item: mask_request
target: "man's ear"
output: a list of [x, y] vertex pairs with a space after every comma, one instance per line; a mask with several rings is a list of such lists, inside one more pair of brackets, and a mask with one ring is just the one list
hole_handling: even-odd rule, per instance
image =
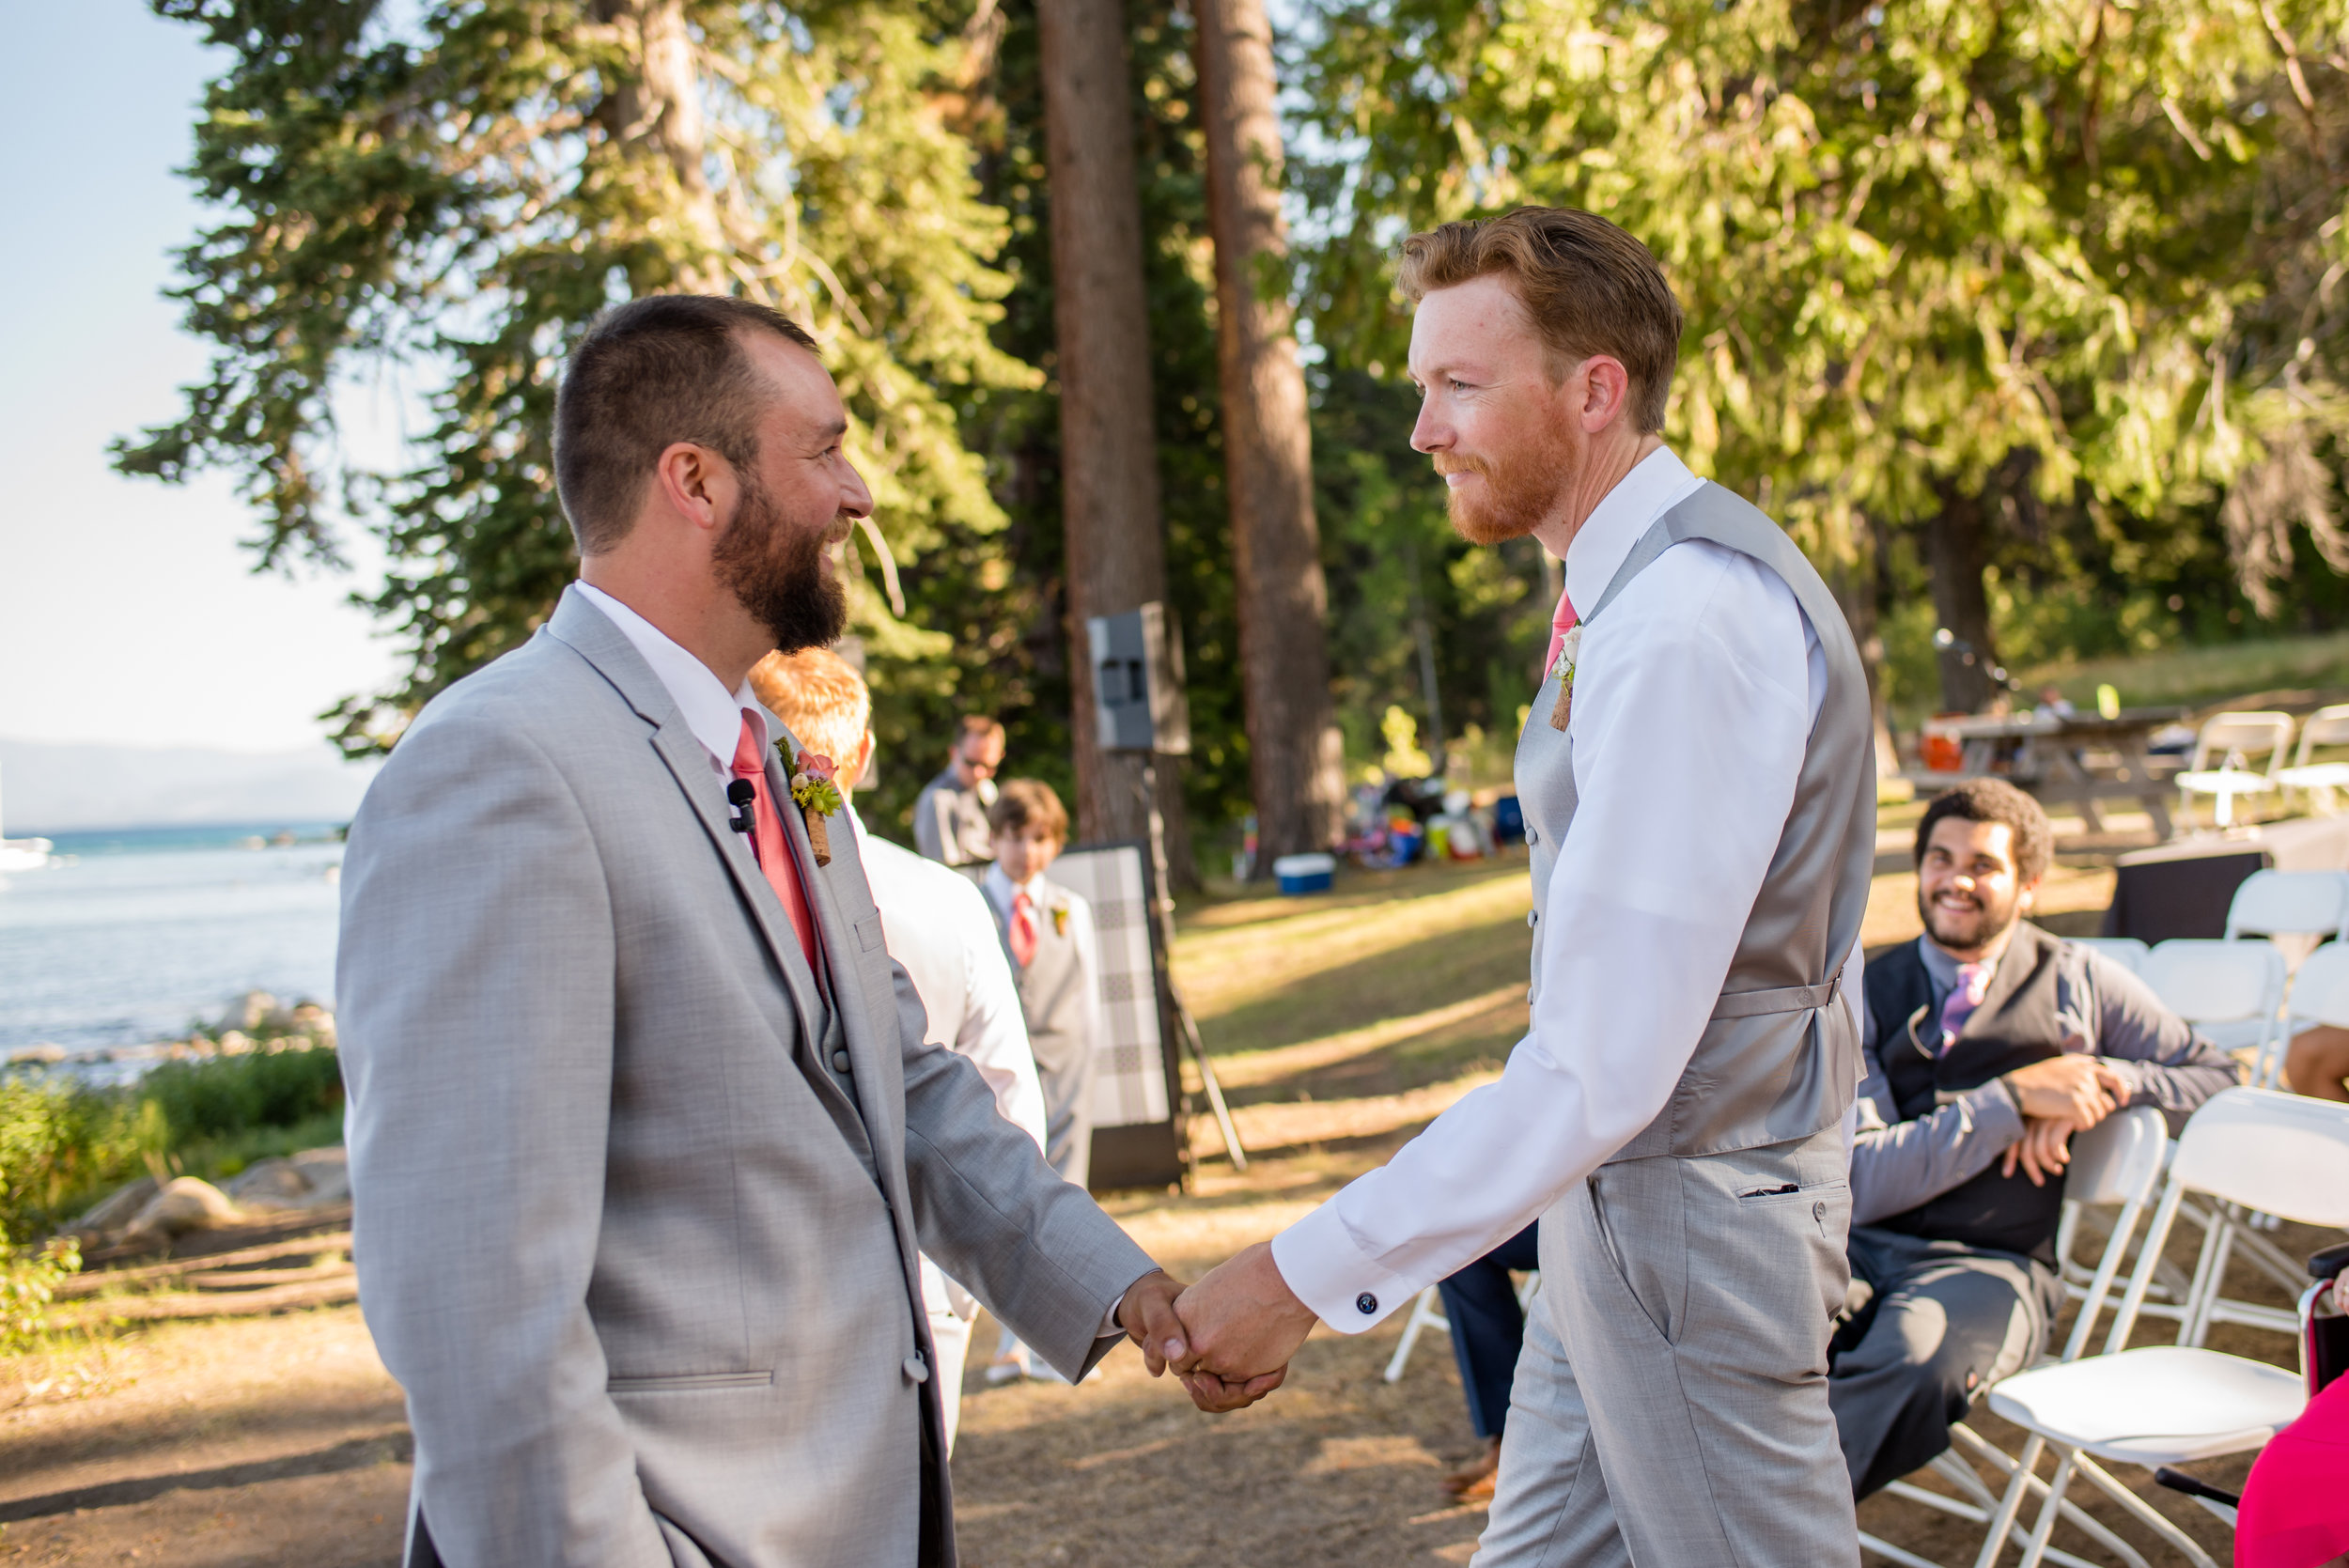
[[862, 784], [869, 767], [876, 749], [875, 737], [869, 726], [863, 736], [856, 751], [840, 770], [845, 788], [854, 788]]
[[722, 459], [714, 453], [697, 443], [679, 442], [665, 447], [657, 460], [654, 485], [671, 508], [702, 528], [714, 530], [720, 524], [731, 496], [732, 475]]
[[1624, 365], [1611, 355], [1599, 354], [1586, 360], [1580, 369], [1584, 387], [1581, 421], [1586, 434], [1595, 435], [1610, 425], [1624, 411], [1628, 400], [1628, 375]]
[[2018, 889], [2017, 907], [2018, 915], [2028, 915], [2033, 910], [2044, 877], [2035, 878]]

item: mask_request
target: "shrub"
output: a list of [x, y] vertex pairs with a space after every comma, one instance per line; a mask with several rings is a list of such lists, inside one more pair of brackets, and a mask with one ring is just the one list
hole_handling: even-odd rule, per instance
[[288, 1126], [308, 1122], [341, 1107], [343, 1093], [336, 1054], [331, 1048], [255, 1052], [203, 1061], [167, 1063], [148, 1074], [136, 1088], [141, 1100], [158, 1107], [174, 1148], [199, 1141], [222, 1140], [257, 1129]]
[[47, 1310], [59, 1281], [81, 1267], [78, 1248], [70, 1238], [54, 1241], [38, 1250], [8, 1246], [5, 1234], [0, 1234], [0, 1357], [15, 1356], [36, 1348], [48, 1330]]

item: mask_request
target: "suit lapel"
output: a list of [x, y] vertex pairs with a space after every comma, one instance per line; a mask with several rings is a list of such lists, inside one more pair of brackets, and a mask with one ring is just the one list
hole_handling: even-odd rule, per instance
[[723, 794], [705, 749], [692, 732], [666, 688], [612, 620], [572, 589], [567, 589], [545, 629], [583, 656], [654, 729], [649, 739], [709, 836], [779, 968], [806, 1038], [818, 1038], [823, 1009], [817, 985], [787, 916], [743, 836], [731, 831]]
[[[831, 978], [832, 1006], [841, 1013], [843, 1036], [851, 1060], [851, 1071], [858, 1084], [879, 1087], [901, 1081], [897, 1062], [882, 1063], [879, 1052], [895, 1048], [897, 1023], [894, 1011], [863, 1029], [850, 1027], [850, 1009], [863, 999], [849, 1000], [851, 991], [861, 989], [863, 952], [840, 909], [830, 884], [830, 869], [816, 866], [803, 811], [791, 796], [780, 752], [770, 745], [766, 775], [781, 815], [788, 846], [801, 874], [819, 947]], [[886, 1094], [861, 1092], [858, 1098], [868, 1136], [884, 1150], [894, 1153], [896, 1140], [880, 1126], [879, 1110]], [[856, 861], [851, 846], [842, 843], [854, 832], [844, 811], [827, 823], [832, 839], [832, 863], [834, 867]], [[770, 733], [799, 750], [797, 738], [770, 715]]]

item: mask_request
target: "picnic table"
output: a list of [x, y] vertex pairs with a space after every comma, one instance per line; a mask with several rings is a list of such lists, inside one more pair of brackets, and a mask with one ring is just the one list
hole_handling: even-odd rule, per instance
[[2150, 754], [2150, 738], [2158, 730], [2183, 721], [2190, 710], [2180, 706], [2123, 709], [2112, 720], [2092, 713], [2064, 716], [2042, 712], [2003, 716], [1977, 716], [1938, 722], [1937, 726], [1962, 742], [1961, 767], [1953, 771], [1914, 773], [1909, 776], [1921, 788], [1942, 788], [1976, 777], [1999, 776], [2029, 791], [2045, 805], [2077, 805], [2091, 833], [2106, 831], [2098, 800], [2132, 797], [2150, 814], [2159, 838], [2167, 841], [2172, 834], [2167, 789], [2180, 764], [2157, 764]]

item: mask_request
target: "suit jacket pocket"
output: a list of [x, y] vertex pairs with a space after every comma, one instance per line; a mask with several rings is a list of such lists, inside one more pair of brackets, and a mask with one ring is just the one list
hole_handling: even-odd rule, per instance
[[624, 1376], [610, 1377], [607, 1382], [607, 1392], [614, 1394], [633, 1394], [728, 1389], [770, 1387], [773, 1380], [772, 1370], [749, 1372]]

